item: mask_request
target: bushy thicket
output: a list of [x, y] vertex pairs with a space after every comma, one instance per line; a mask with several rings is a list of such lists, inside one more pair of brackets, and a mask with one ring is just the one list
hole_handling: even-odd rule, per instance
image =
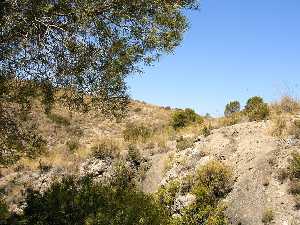
[[127, 183], [122, 182], [112, 186], [104, 186], [98, 183], [93, 182], [91, 178], [87, 177], [81, 179], [77, 179], [73, 177], [67, 177], [61, 182], [53, 184], [46, 192], [42, 193], [35, 191], [28, 191], [26, 201], [26, 206], [24, 210], [24, 214], [18, 220], [15, 224], [19, 224], [30, 225], [34, 224], [47, 225], [118, 225], [137, 225], [141, 224], [148, 225], [157, 225], [168, 224], [168, 217], [165, 210], [161, 205], [157, 204], [154, 198], [139, 191]]
[[171, 126], [175, 129], [177, 129], [182, 128], [194, 123], [203, 123], [204, 119], [193, 110], [191, 109], [186, 109], [184, 110], [178, 110], [173, 113], [171, 120]]
[[216, 161], [212, 161], [198, 170], [194, 177], [188, 177], [186, 182], [181, 183], [177, 181], [173, 181], [166, 186], [161, 188], [158, 193], [159, 202], [168, 209], [169, 215], [172, 215], [174, 208], [172, 207], [178, 194], [184, 194], [186, 190], [197, 196], [195, 201], [192, 205], [180, 210], [180, 217], [172, 217], [170, 221], [170, 225], [202, 225], [206, 224], [213, 225], [227, 225], [228, 223], [227, 219], [224, 213], [225, 207], [220, 202], [231, 190], [233, 182], [231, 169], [221, 163]]
[[249, 99], [248, 100], [244, 111], [248, 117], [250, 121], [258, 121], [266, 119], [269, 116], [270, 112], [267, 102], [266, 104], [262, 98], [258, 96], [255, 96]]

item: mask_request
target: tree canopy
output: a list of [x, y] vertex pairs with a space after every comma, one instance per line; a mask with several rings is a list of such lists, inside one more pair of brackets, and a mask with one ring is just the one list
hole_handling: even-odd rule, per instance
[[69, 107], [86, 111], [94, 107], [107, 115], [120, 116], [126, 109], [129, 99], [127, 91], [126, 78], [129, 74], [140, 72], [143, 65], [148, 65], [154, 62], [161, 54], [172, 52], [180, 43], [184, 32], [188, 26], [188, 22], [182, 10], [197, 8], [197, 0], [93, 0], [0, 0], [0, 137], [0, 161], [10, 162], [7, 157], [21, 149], [31, 149], [40, 148], [42, 142], [39, 136], [29, 130], [34, 126], [26, 124], [23, 120], [31, 109], [32, 99], [39, 98], [43, 104], [45, 111], [49, 112], [54, 102], [61, 102]]
[[233, 101], [229, 103], [228, 103], [225, 108], [224, 114], [225, 116], [229, 116], [235, 113], [240, 112], [241, 108], [240, 102], [238, 101]]
[[[36, 0], [1, 0], [0, 26], [1, 78], [5, 80], [10, 78], [33, 81], [41, 86], [41, 93], [46, 103], [53, 101], [56, 88], [67, 90], [61, 94], [59, 99], [75, 107], [87, 107], [91, 105], [98, 105], [103, 111], [116, 112], [124, 107], [128, 99], [125, 81], [126, 76], [132, 73], [140, 71], [141, 65], [152, 63], [161, 54], [165, 52], [169, 53], [181, 42], [183, 32], [186, 30], [188, 22], [182, 12], [183, 9], [198, 7], [195, 0], [171, 1], [167, 0]], [[25, 88], [36, 88], [36, 87], [32, 83]], [[87, 93], [90, 98], [83, 98]]]

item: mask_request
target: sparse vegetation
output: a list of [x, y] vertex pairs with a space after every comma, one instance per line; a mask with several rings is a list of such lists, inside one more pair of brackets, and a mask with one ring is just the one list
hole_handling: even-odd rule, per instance
[[219, 119], [219, 127], [231, 126], [239, 123], [242, 121], [243, 121], [243, 117], [245, 117], [242, 112], [238, 112], [240, 113], [234, 113], [230, 115]]
[[290, 96], [286, 95], [287, 96], [283, 96], [280, 101], [273, 104], [272, 105], [272, 110], [274, 110], [276, 114], [290, 113], [294, 113], [298, 111], [300, 109], [300, 105], [298, 101], [294, 98]]
[[263, 99], [260, 97], [257, 96], [253, 97], [248, 100], [244, 110], [250, 121], [258, 121], [266, 119], [269, 116], [270, 112], [269, 108], [267, 103], [264, 103]]
[[171, 126], [175, 129], [177, 129], [185, 127], [192, 124], [200, 124], [204, 121], [202, 117], [195, 113], [195, 111], [191, 109], [186, 109], [184, 110], [178, 110], [173, 113], [171, 121]]

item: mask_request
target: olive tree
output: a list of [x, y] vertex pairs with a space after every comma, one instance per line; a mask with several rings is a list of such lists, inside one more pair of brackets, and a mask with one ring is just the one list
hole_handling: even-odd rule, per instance
[[45, 111], [50, 113], [52, 104], [59, 102], [73, 109], [88, 110], [96, 108], [106, 115], [119, 116], [125, 112], [129, 99], [126, 82], [126, 76], [141, 72], [144, 65], [152, 64], [162, 54], [171, 52], [180, 44], [184, 32], [188, 26], [188, 22], [182, 11], [188, 9], [194, 9], [198, 7], [197, 0], [94, 0], [0, 0], [0, 137], [0, 160], [9, 156], [13, 152], [17, 152], [21, 149], [40, 147], [37, 142], [32, 143], [32, 133], [22, 126], [24, 119], [31, 110], [32, 100], [39, 98], [43, 104]]

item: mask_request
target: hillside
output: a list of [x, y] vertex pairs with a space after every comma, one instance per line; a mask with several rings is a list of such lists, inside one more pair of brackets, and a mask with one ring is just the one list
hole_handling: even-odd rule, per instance
[[[135, 101], [131, 103], [127, 117], [119, 121], [112, 121], [104, 118], [94, 112], [86, 114], [69, 112], [65, 109], [57, 107], [53, 112], [52, 116], [46, 116], [37, 109], [35, 115], [41, 132], [48, 142], [47, 152], [34, 159], [23, 159], [14, 166], [1, 169], [0, 187], [12, 211], [18, 213], [22, 213], [24, 196], [26, 188], [32, 188], [43, 192], [50, 186], [53, 181], [58, 180], [67, 175], [75, 175], [80, 176], [91, 175], [97, 180], [103, 183], [113, 182], [115, 172], [114, 168], [118, 163], [119, 158], [123, 158], [128, 168], [135, 174], [135, 178], [141, 190], [151, 194], [166, 188], [175, 181], [179, 183], [180, 187], [178, 191], [174, 193], [174, 199], [170, 207], [174, 217], [180, 215], [182, 209], [191, 205], [196, 200], [187, 180], [196, 176], [197, 170], [212, 161], [221, 162], [233, 171], [233, 185], [229, 193], [222, 201], [226, 208], [225, 213], [230, 223], [234, 225], [262, 225], [267, 212], [272, 212], [272, 224], [279, 225], [300, 225], [300, 213], [295, 207], [295, 197], [289, 193], [292, 179], [280, 178], [280, 173], [288, 168], [293, 152], [299, 152], [300, 140], [295, 133], [287, 132], [289, 125], [298, 120], [298, 110], [288, 113], [278, 110], [282, 105], [273, 105], [270, 119], [258, 122], [248, 122], [244, 119], [240, 119], [238, 124], [230, 125], [229, 118], [214, 119], [205, 117], [203, 124], [192, 125], [179, 130], [171, 129], [169, 125], [171, 117], [175, 110]], [[284, 120], [284, 126], [278, 126], [278, 119]], [[108, 148], [110, 153], [98, 151], [103, 148]], [[209, 127], [209, 131], [203, 132], [204, 127]], [[141, 132], [136, 135], [135, 128]]]

